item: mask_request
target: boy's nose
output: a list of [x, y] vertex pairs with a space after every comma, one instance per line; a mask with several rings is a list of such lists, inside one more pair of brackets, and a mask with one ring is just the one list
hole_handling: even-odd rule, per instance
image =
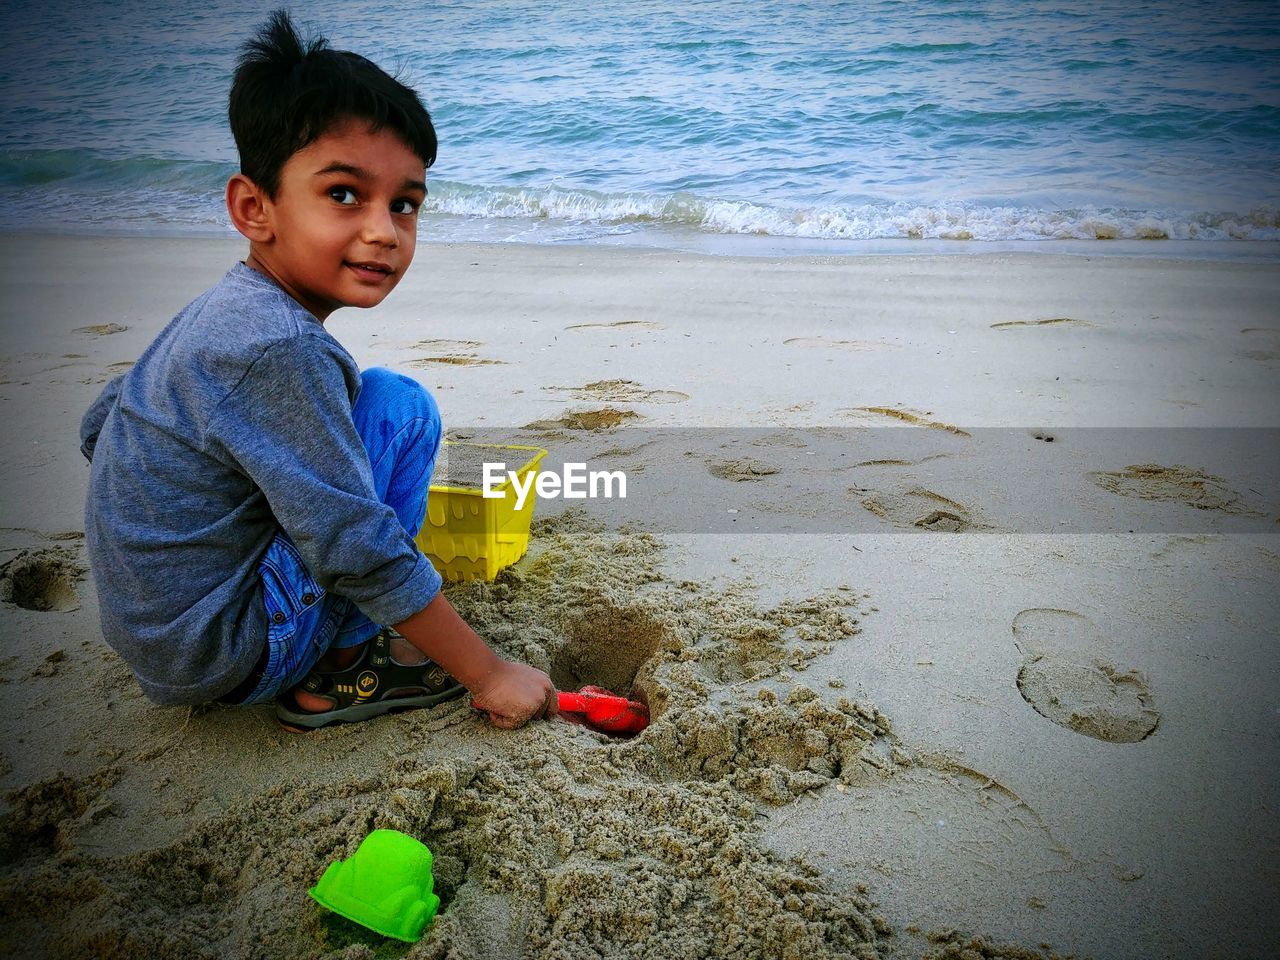
[[388, 246], [396, 246], [398, 241], [398, 237], [391, 211], [372, 208], [362, 222], [361, 239], [364, 243]]

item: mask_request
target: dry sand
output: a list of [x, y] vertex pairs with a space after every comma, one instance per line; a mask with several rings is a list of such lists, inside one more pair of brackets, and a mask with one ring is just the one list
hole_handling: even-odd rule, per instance
[[[938, 455], [865, 458], [832, 481], [876, 533], [819, 535], [667, 534], [660, 517], [621, 531], [544, 502], [530, 555], [493, 584], [451, 588], [451, 599], [496, 647], [548, 670], [563, 689], [593, 683], [645, 698], [655, 719], [643, 736], [619, 742], [560, 720], [502, 734], [459, 703], [297, 737], [278, 730], [268, 708], [155, 708], [101, 639], [80, 529], [86, 469], [76, 447], [78, 417], [108, 377], [126, 368], [169, 317], [244, 254], [238, 241], [6, 238], [3, 243], [5, 445], [0, 471], [0, 690], [4, 711], [0, 764], [0, 953], [17, 956], [508, 957], [1265, 957], [1278, 950], [1280, 710], [1276, 708], [1280, 557], [1275, 508], [1221, 464], [1122, 460], [1079, 481], [1127, 508], [1185, 511], [1188, 533], [1079, 535], [1013, 534], [1021, 518], [976, 482], [935, 476]], [[452, 429], [535, 426], [552, 446], [569, 430], [596, 436], [641, 479], [658, 446], [627, 440], [635, 426], [762, 427], [753, 447], [706, 458], [702, 480], [765, 507], [783, 508], [795, 428], [854, 422], [920, 430], [948, 445], [975, 443], [975, 428], [1018, 427], [1072, 469], [1067, 427], [1276, 427], [1277, 272], [1269, 265], [1032, 256], [752, 259], [601, 248], [424, 246], [405, 284], [377, 311], [340, 311], [328, 324], [363, 365], [394, 365], [432, 388]], [[444, 911], [427, 937], [410, 949], [325, 913], [305, 893], [332, 859], [349, 854], [373, 827], [405, 829], [433, 848]], [[1221, 532], [1244, 516], [1255, 532]]]

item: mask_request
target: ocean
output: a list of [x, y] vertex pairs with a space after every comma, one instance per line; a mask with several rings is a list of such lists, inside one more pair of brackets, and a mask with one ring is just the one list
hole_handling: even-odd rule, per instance
[[[1010, 249], [1108, 252], [1114, 249], [1252, 257], [1280, 239], [1280, 3], [1261, 2], [889, 0], [877, 2], [494, 2], [430, 3], [318, 0], [289, 7], [300, 27], [367, 56], [421, 92], [442, 141], [419, 231], [426, 240], [638, 244], [705, 250], [838, 253]], [[0, 225], [7, 230], [89, 234], [234, 235], [222, 204], [223, 185], [238, 165], [224, 110], [238, 47], [264, 22], [269, 6], [236, 0], [187, 5], [16, 0], [5, 5], [0, 90]]]

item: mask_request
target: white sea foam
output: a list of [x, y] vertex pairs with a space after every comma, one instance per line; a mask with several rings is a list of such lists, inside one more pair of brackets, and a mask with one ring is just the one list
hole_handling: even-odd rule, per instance
[[617, 225], [631, 223], [667, 224], [697, 228], [711, 233], [835, 240], [931, 239], [991, 241], [1069, 239], [1280, 240], [1280, 209], [1262, 206], [1244, 213], [1156, 211], [1090, 207], [1048, 210], [1015, 206], [991, 206], [966, 202], [923, 204], [895, 203], [785, 208], [744, 201], [706, 199], [686, 193], [664, 194], [636, 192], [612, 194], [555, 187], [489, 188], [437, 183], [427, 210], [434, 213], [473, 218], [554, 220], [570, 224]]

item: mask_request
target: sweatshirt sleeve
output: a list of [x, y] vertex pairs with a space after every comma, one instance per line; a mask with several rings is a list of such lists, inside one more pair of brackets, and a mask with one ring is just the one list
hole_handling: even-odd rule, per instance
[[377, 495], [368, 456], [351, 416], [352, 395], [359, 385], [354, 365], [321, 337], [305, 334], [275, 343], [262, 354], [231, 393], [220, 403], [206, 430], [205, 446], [230, 458], [261, 488], [278, 523], [293, 541], [310, 572], [325, 590], [350, 598], [374, 623], [397, 624], [425, 607], [438, 594], [442, 579], [388, 506]]
[[109, 381], [99, 396], [90, 407], [83, 417], [80, 428], [80, 449], [86, 460], [91, 462], [97, 441], [107, 416], [117, 401], [125, 374], [121, 374]]

